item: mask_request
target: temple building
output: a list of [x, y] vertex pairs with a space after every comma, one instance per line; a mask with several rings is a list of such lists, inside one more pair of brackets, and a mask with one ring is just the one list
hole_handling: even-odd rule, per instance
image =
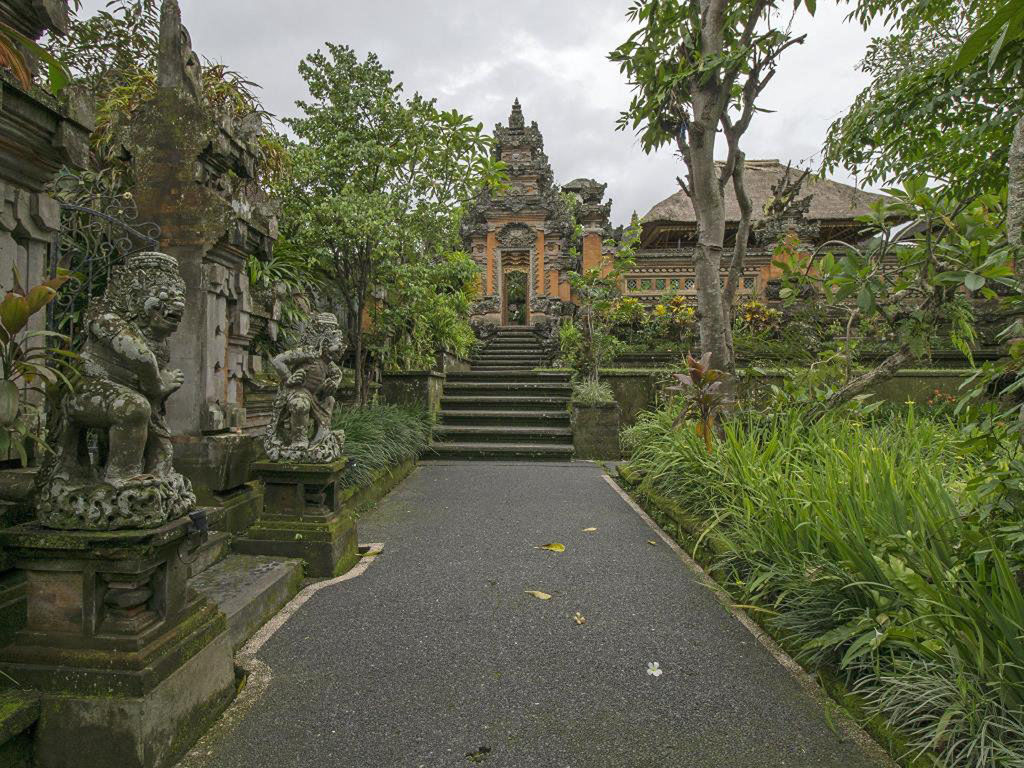
[[[462, 232], [466, 247], [481, 270], [479, 297], [473, 306], [472, 323], [480, 335], [488, 335], [493, 328], [514, 325], [554, 327], [562, 316], [572, 315], [574, 299], [568, 274], [599, 267], [615, 234], [609, 222], [611, 202], [605, 199], [606, 185], [584, 177], [557, 187], [536, 121], [527, 125], [517, 98], [506, 125], [495, 125], [493, 155], [507, 165], [508, 181], [500, 191], [482, 190], [463, 219]], [[797, 171], [775, 160], [746, 160], [745, 185], [753, 206], [752, 229], [739, 295], [772, 299], [772, 283], [780, 274], [772, 264], [774, 245], [788, 232], [795, 233], [804, 249], [811, 250], [827, 241], [856, 241], [863, 227], [856, 219], [868, 213], [870, 205], [884, 197], [842, 183]], [[681, 189], [653, 207], [641, 221], [642, 233], [634, 265], [624, 276], [622, 293], [652, 306], [672, 296], [681, 296], [696, 302], [694, 255], [697, 244], [697, 221], [691, 200]], [[723, 285], [741, 212], [731, 183], [726, 189], [726, 247], [722, 262]], [[573, 214], [583, 230], [582, 239], [574, 241]]]
[[[536, 122], [527, 126], [517, 98], [507, 123], [495, 126], [493, 156], [507, 164], [508, 182], [500, 192], [482, 190], [464, 218], [462, 232], [466, 246], [481, 270], [480, 297], [473, 308], [473, 325], [478, 328], [512, 325], [549, 325], [571, 311], [572, 294], [568, 272], [596, 267], [601, 263], [603, 243], [610, 231], [609, 220], [611, 202], [604, 202], [605, 185], [589, 179], [578, 179], [560, 188], [554, 184], [553, 173], [543, 147], [543, 138]], [[582, 243], [575, 243], [572, 207], [583, 230]]]
[[[802, 246], [809, 250], [832, 240], [856, 241], [863, 226], [855, 219], [868, 213], [870, 204], [884, 197], [833, 180], [807, 175], [794, 198], [782, 211], [777, 210], [778, 193], [799, 179], [800, 173], [774, 160], [746, 160], [745, 185], [753, 207], [752, 233], [739, 294], [764, 298], [779, 270], [772, 266], [773, 247], [790, 230], [799, 237]], [[652, 306], [670, 296], [684, 296], [696, 303], [696, 283], [693, 260], [697, 244], [697, 221], [692, 202], [683, 190], [679, 190], [653, 207], [642, 220], [642, 236], [634, 267], [626, 274], [623, 293]], [[726, 247], [722, 261], [722, 279], [724, 283], [741, 214], [732, 184], [725, 189]]]

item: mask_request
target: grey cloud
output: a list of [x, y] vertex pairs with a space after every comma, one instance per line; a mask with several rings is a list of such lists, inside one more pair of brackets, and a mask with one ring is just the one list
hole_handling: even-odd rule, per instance
[[[674, 191], [683, 167], [669, 148], [646, 157], [631, 134], [614, 130], [619, 113], [629, 102], [629, 89], [606, 54], [631, 32], [624, 16], [631, 0], [447, 0], [441, 2], [321, 0], [179, 0], [196, 49], [209, 58], [225, 63], [261, 85], [265, 106], [280, 117], [294, 113], [294, 102], [306, 93], [296, 69], [299, 59], [329, 41], [348, 44], [362, 53], [373, 50], [408, 88], [437, 98], [441, 104], [473, 115], [488, 128], [506, 119], [513, 98], [521, 99], [527, 118], [539, 122], [558, 181], [587, 175], [608, 183], [616, 223], [624, 223], [634, 209], [641, 214]], [[855, 69], [868, 37], [858, 27], [843, 22], [844, 11], [826, 5], [813, 20], [798, 18], [798, 31], [808, 33], [807, 45], [789, 52], [763, 102], [776, 112], [757, 116], [744, 144], [749, 157], [770, 157], [815, 164], [828, 124], [846, 108], [866, 81]], [[86, 12], [100, 7], [106, 0], [86, 0]]]

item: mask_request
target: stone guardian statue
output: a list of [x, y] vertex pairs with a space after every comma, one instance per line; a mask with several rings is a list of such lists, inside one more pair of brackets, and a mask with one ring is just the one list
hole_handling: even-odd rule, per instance
[[309, 464], [329, 464], [343, 457], [344, 433], [340, 430], [333, 430], [331, 425], [336, 393], [342, 382], [341, 362], [347, 347], [336, 316], [330, 313], [321, 313], [312, 318], [304, 330], [299, 346], [276, 356], [272, 362], [280, 380], [279, 390], [274, 403], [272, 419], [263, 443], [270, 461]]
[[39, 521], [47, 527], [91, 531], [157, 527], [190, 514], [197, 503], [189, 481], [172, 468], [173, 448], [164, 417], [165, 402], [183, 383], [183, 372], [169, 369], [167, 340], [177, 329], [185, 309], [185, 288], [176, 259], [163, 253], [147, 252], [132, 255], [112, 270], [104, 295], [90, 304], [84, 326], [87, 335], [79, 365], [80, 379], [64, 398], [56, 415], [55, 448], [38, 475], [36, 499]]

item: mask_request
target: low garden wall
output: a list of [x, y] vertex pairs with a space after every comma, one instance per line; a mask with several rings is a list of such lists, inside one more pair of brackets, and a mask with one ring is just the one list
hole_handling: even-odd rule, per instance
[[[918, 405], [926, 405], [935, 399], [936, 395], [956, 397], [960, 392], [960, 388], [975, 372], [965, 369], [907, 369], [898, 372], [891, 378], [880, 382], [868, 388], [867, 392], [879, 399], [896, 404], [914, 403]], [[751, 397], [756, 400], [759, 396], [759, 390], [767, 385], [780, 385], [794, 372], [782, 370], [770, 370], [759, 373], [749, 371], [742, 377], [739, 390], [741, 397]]]
[[420, 408], [434, 415], [440, 410], [441, 400], [445, 379], [444, 374], [436, 371], [386, 372], [382, 377], [380, 393], [381, 399], [385, 404]]

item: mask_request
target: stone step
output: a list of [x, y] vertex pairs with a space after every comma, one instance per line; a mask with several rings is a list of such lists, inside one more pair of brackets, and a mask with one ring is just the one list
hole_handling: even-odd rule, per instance
[[538, 427], [570, 425], [570, 413], [564, 409], [560, 411], [468, 410], [444, 410], [439, 413], [439, 424], [446, 425], [473, 424], [482, 426], [487, 425], [518, 427]]
[[532, 445], [563, 444], [572, 445], [573, 435], [572, 429], [568, 427], [553, 427], [486, 425], [472, 424], [474, 425], [441, 425], [434, 428], [434, 442], [439, 443], [513, 443], [521, 445]]
[[230, 551], [231, 539], [231, 534], [224, 531], [211, 531], [206, 541], [198, 550], [190, 556], [189, 565], [189, 577], [193, 577], [203, 572], [228, 555]]
[[430, 452], [424, 456], [425, 460], [444, 460], [448, 459], [471, 460], [531, 460], [568, 461], [573, 458], [573, 445], [546, 445], [483, 443], [453, 443], [432, 443]]
[[503, 353], [485, 353], [471, 359], [471, 364], [475, 365], [492, 363], [496, 362], [501, 363], [505, 363], [516, 362], [526, 364], [540, 364], [544, 362], [545, 358], [541, 355], [501, 354]]
[[536, 336], [538, 332], [530, 326], [518, 325], [502, 325], [495, 328], [498, 336], [505, 335], [530, 334]]
[[39, 718], [41, 709], [39, 693], [31, 690], [17, 690], [12, 688], [7, 690], [0, 689], [0, 764], [6, 768], [30, 768], [33, 762], [32, 728]]
[[496, 364], [473, 366], [473, 370], [477, 372], [534, 372], [535, 369], [543, 366], [533, 365], [526, 366], [519, 364], [510, 364], [506, 365]]
[[268, 620], [289, 602], [299, 589], [302, 578], [302, 564], [299, 560], [252, 555], [231, 554], [189, 581], [189, 586], [215, 603], [226, 616], [233, 648], [237, 650]]
[[530, 395], [516, 396], [509, 395], [501, 396], [477, 395], [446, 395], [442, 396], [441, 405], [442, 410], [447, 410], [536, 411], [566, 411], [569, 403], [569, 397], [529, 396]]
[[572, 388], [571, 384], [564, 382], [481, 382], [456, 382], [446, 383], [444, 390], [444, 396], [466, 396], [471, 395], [494, 396], [509, 395], [522, 396], [571, 397]]
[[498, 371], [482, 371], [472, 370], [461, 372], [452, 372], [447, 374], [447, 382], [476, 382], [491, 381], [514, 382], [547, 382], [570, 383], [570, 374], [564, 373], [521, 371], [516, 371], [505, 373]]
[[489, 347], [472, 356], [470, 360], [485, 357], [506, 356], [529, 357], [545, 357], [544, 351], [540, 349], [506, 348], [501, 348]]

